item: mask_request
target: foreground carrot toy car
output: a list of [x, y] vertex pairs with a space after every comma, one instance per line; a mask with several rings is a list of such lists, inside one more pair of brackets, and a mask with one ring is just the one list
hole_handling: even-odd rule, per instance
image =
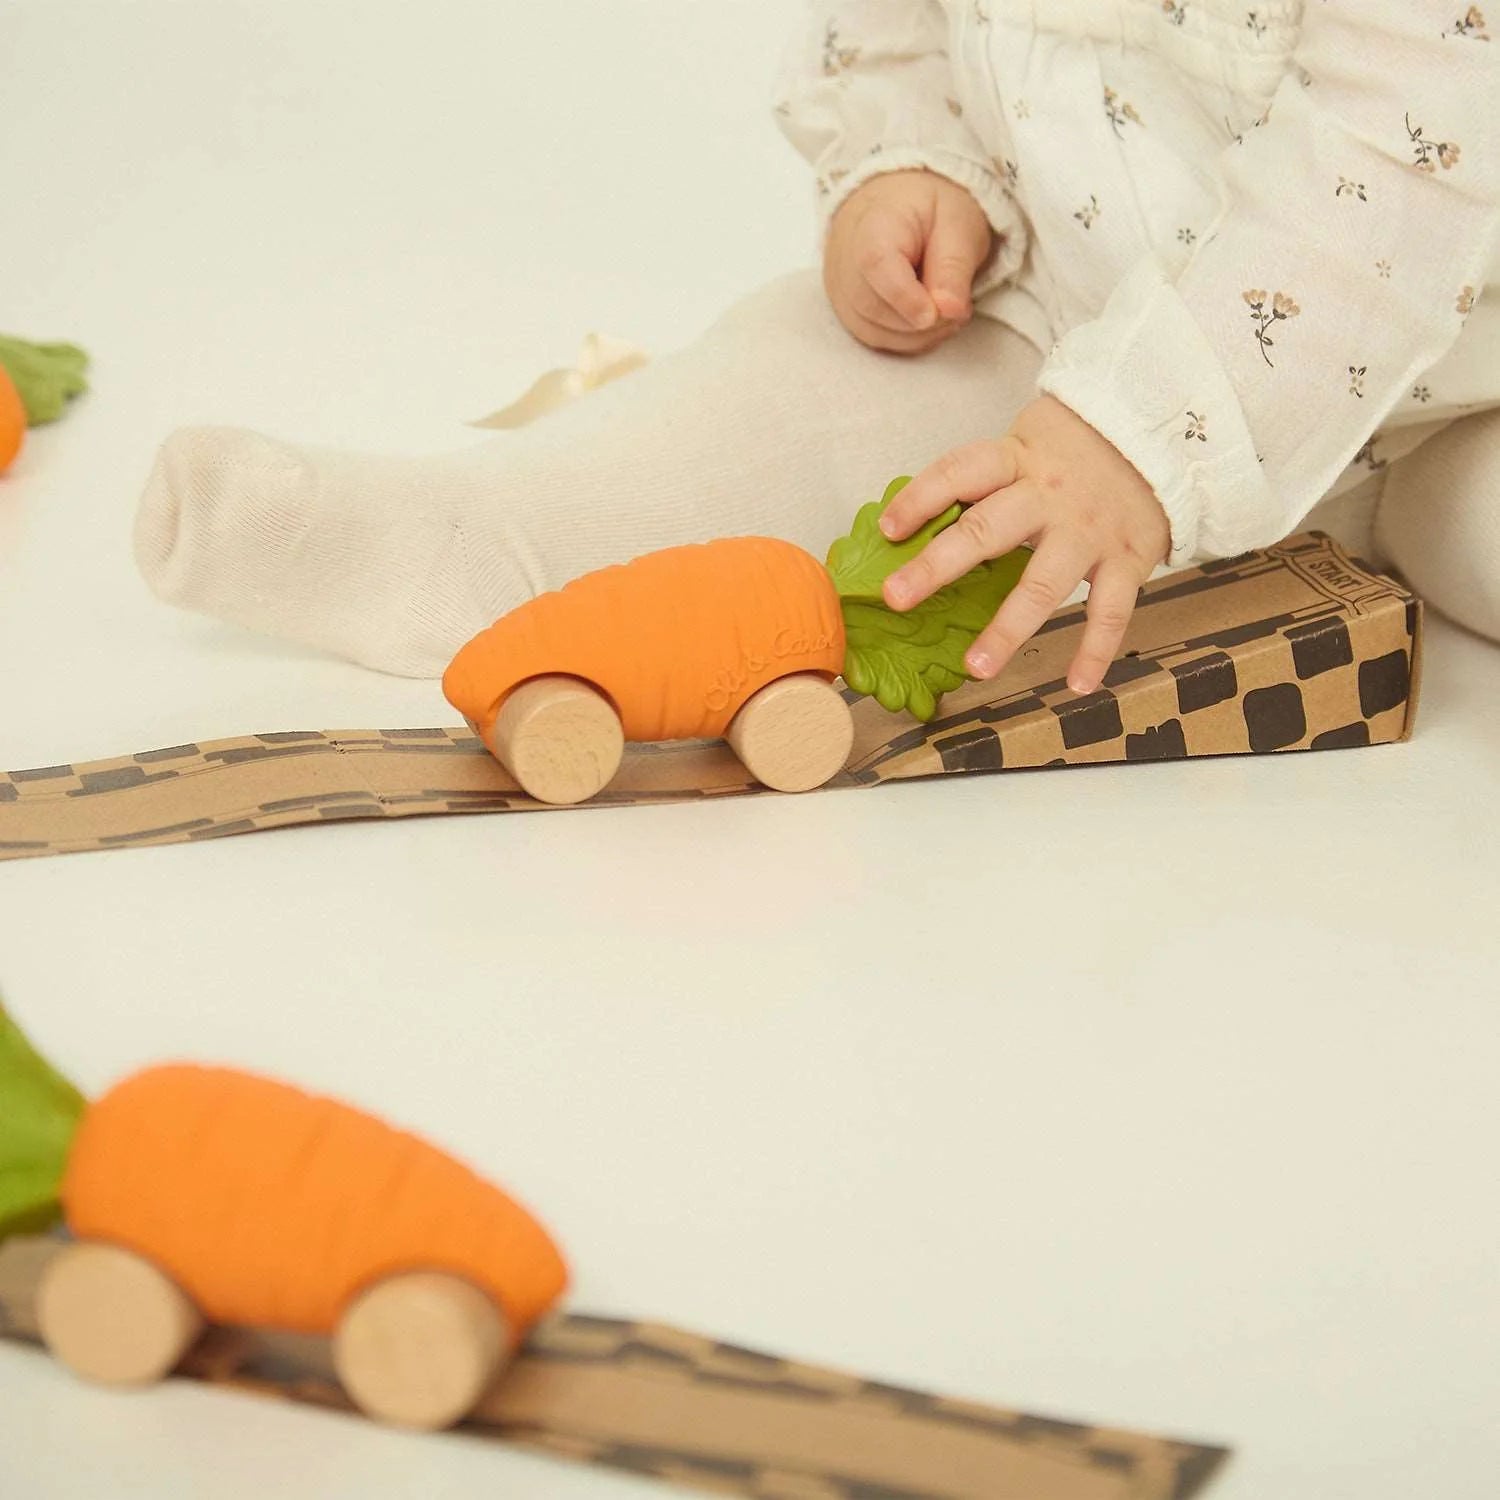
[[147, 1068], [117, 1084], [91, 1105], [54, 1071], [0, 1008], [0, 1233], [43, 1230], [60, 1217], [76, 1239], [49, 1266], [37, 1300], [41, 1335], [54, 1354], [81, 1375], [109, 1384], [140, 1385], [167, 1375], [208, 1323], [332, 1335], [335, 1367], [350, 1398], [371, 1416], [418, 1428], [445, 1427], [467, 1416], [530, 1329], [562, 1295], [568, 1278], [563, 1258], [542, 1225], [514, 1199], [436, 1147], [342, 1103], [239, 1070], [183, 1064]]
[[879, 514], [907, 481], [903, 477], [858, 513], [850, 534], [832, 545], [826, 566], [792, 543], [764, 537], [743, 537], [670, 548], [588, 574], [517, 608], [474, 637], [454, 657], [443, 678], [444, 693], [526, 791], [541, 802], [574, 803], [594, 795], [614, 777], [626, 742], [725, 737], [757, 780], [779, 791], [800, 791], [824, 784], [845, 765], [854, 737], [849, 707], [833, 683], [840, 675], [855, 693], [873, 695], [887, 710], [931, 719], [943, 694], [967, 680], [962, 656], [1021, 574], [1030, 553], [1023, 548], [983, 565], [905, 614], [890, 610], [882, 601], [883, 580], [961, 514], [956, 504], [903, 543], [890, 543], [878, 529]]

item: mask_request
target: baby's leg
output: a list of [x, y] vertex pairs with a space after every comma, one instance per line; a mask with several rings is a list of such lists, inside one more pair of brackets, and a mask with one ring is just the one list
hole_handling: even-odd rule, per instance
[[1385, 477], [1384, 471], [1368, 476], [1350, 488], [1323, 498], [1295, 528], [1295, 532], [1320, 531], [1327, 533], [1355, 556], [1380, 564], [1374, 540], [1374, 518]]
[[1447, 617], [1500, 643], [1500, 409], [1462, 418], [1390, 467], [1375, 519], [1376, 546], [1422, 596]]
[[396, 459], [296, 448], [240, 429], [188, 429], [171, 436], [160, 453], [136, 519], [136, 559], [155, 592], [172, 602], [402, 675], [438, 675], [462, 643], [500, 614], [580, 573], [663, 546], [736, 534], [778, 535], [821, 553], [894, 474], [914, 471], [958, 443], [1000, 434], [1032, 393], [1040, 357], [1021, 337], [983, 318], [918, 360], [876, 353], [857, 344], [835, 321], [814, 271], [781, 278], [739, 303], [689, 348], [667, 355], [525, 428], [430, 458]]

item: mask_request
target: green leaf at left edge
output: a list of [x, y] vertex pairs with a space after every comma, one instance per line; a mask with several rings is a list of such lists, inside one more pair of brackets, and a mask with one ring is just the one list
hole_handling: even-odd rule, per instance
[[83, 350], [69, 343], [35, 343], [12, 336], [0, 335], [0, 363], [16, 387], [26, 413], [28, 425], [34, 427], [62, 417], [67, 402], [88, 389], [84, 372], [88, 365], [88, 356]]
[[59, 1191], [73, 1136], [87, 1105], [81, 1093], [46, 1062], [0, 1005], [0, 1239], [15, 1233], [38, 1233], [48, 1228], [60, 1218]]
[[910, 476], [901, 476], [891, 481], [880, 500], [866, 504], [858, 510], [849, 534], [835, 541], [828, 552], [826, 566], [841, 598], [881, 599], [883, 582], [888, 575], [920, 553], [930, 540], [959, 517], [961, 507], [955, 504], [926, 524], [911, 537], [901, 542], [892, 542], [879, 531], [879, 519], [892, 499], [910, 480]]
[[845, 598], [842, 602], [846, 633], [845, 682], [854, 692], [872, 696], [889, 712], [907, 711], [924, 723], [935, 717], [942, 695], [970, 679], [963, 663], [968, 649], [1018, 581], [1032, 554], [1024, 546], [982, 565], [906, 612], [893, 611], [877, 599]]

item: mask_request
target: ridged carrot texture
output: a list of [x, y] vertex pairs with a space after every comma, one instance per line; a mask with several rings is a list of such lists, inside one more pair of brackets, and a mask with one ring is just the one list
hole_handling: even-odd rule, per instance
[[431, 1144], [337, 1101], [238, 1070], [183, 1064], [151, 1067], [126, 1079], [89, 1106], [39, 1057], [0, 1009], [0, 1229], [40, 1228], [57, 1209], [74, 1235], [123, 1247], [153, 1262], [187, 1294], [208, 1321], [319, 1334], [331, 1334], [352, 1295], [388, 1274], [433, 1269], [469, 1279], [496, 1300], [517, 1342], [564, 1292], [568, 1273], [557, 1247], [536, 1219], [510, 1196]]
[[530, 678], [555, 674], [582, 678], [604, 693], [619, 714], [627, 741], [721, 737], [742, 705], [762, 686], [794, 672], [816, 672], [833, 681], [843, 669], [845, 638], [839, 601], [825, 567], [800, 547], [774, 538], [740, 537], [664, 549], [584, 575], [517, 608], [474, 637], [453, 658], [442, 681], [446, 699], [487, 737], [508, 694]]

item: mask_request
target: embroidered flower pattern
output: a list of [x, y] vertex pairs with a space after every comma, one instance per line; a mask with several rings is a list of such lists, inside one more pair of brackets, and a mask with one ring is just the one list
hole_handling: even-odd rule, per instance
[[822, 70], [825, 76], [836, 76], [851, 67], [858, 61], [860, 55], [858, 47], [841, 47], [836, 22], [830, 21], [827, 25], [824, 38], [822, 58]]
[[1185, 245], [1192, 246], [1196, 241], [1197, 237], [1195, 231], [1187, 227], [1177, 230], [1177, 239]]
[[1383, 259], [1375, 261], [1375, 268], [1378, 274], [1381, 279], [1390, 279], [1392, 268], [1390, 261]]
[[1272, 297], [1270, 311], [1266, 310], [1267, 293], [1260, 289], [1248, 289], [1241, 295], [1250, 308], [1252, 320], [1255, 324], [1255, 336], [1267, 365], [1274, 367], [1267, 350], [1275, 345], [1266, 331], [1277, 321], [1288, 320], [1300, 314], [1300, 308], [1291, 296], [1277, 290]]
[[1460, 291], [1457, 297], [1455, 307], [1457, 312], [1466, 318], [1472, 311], [1474, 303], [1474, 288], [1470, 285], [1465, 285]]
[[1479, 7], [1471, 5], [1464, 16], [1455, 21], [1452, 28], [1441, 34], [1445, 36], [1456, 36], [1482, 41], [1489, 41], [1490, 37], [1485, 29], [1485, 18]]
[[1340, 175], [1338, 186], [1335, 191], [1335, 197], [1355, 196], [1362, 202], [1368, 202], [1364, 183], [1357, 182]]
[[1364, 396], [1363, 383], [1367, 367], [1349, 365], [1348, 370], [1350, 378], [1349, 392], [1360, 398]]
[[1247, 12], [1246, 27], [1257, 37], [1263, 36], [1267, 28], [1267, 22], [1254, 10]]
[[1424, 384], [1417, 384], [1412, 391], [1412, 397], [1419, 402], [1425, 404], [1431, 399], [1431, 392], [1429, 387]]
[[1179, 26], [1184, 23], [1186, 9], [1185, 0], [1162, 0], [1162, 9], [1170, 23]]
[[1185, 414], [1189, 420], [1184, 435], [1185, 440], [1191, 440], [1195, 438], [1202, 442], [1206, 442], [1206, 434], [1204, 430], [1205, 417], [1188, 410]]
[[1412, 126], [1408, 112], [1405, 118], [1407, 131], [1412, 143], [1415, 157], [1413, 165], [1419, 170], [1430, 173], [1435, 172], [1434, 157], [1444, 170], [1451, 168], [1459, 159], [1461, 147], [1455, 142], [1432, 142], [1423, 138], [1423, 126]]
[[1018, 164], [1007, 157], [999, 162], [1006, 186], [1011, 189], [1015, 188], [1018, 182], [1019, 172]]
[[1121, 103], [1115, 91], [1107, 85], [1104, 90], [1103, 102], [1106, 115], [1117, 137], [1123, 138], [1122, 125], [1127, 121], [1142, 124], [1141, 118], [1131, 103], [1127, 102]]
[[1013, 105], [1015, 116], [1020, 119], [1025, 119], [1030, 117], [1030, 109], [1029, 102], [1024, 98], [1018, 98]]
[[950, 114], [957, 118], [961, 118], [963, 114], [963, 110], [961, 104], [953, 97], [950, 96], [945, 98], [946, 105]]
[[[1236, 129], [1226, 116], [1224, 122], [1229, 136], [1239, 145], [1243, 145], [1245, 138], [1245, 132]], [[1271, 107], [1267, 106], [1260, 117], [1253, 121], [1250, 128], [1258, 128], [1262, 126], [1268, 121]]]
[[1095, 195], [1091, 194], [1089, 204], [1074, 212], [1073, 217], [1083, 224], [1084, 229], [1089, 229], [1094, 221], [1102, 211]]
[[1388, 460], [1375, 457], [1374, 452], [1375, 437], [1371, 436], [1361, 447], [1352, 458], [1351, 463], [1363, 463], [1373, 472], [1378, 472], [1388, 466]]

